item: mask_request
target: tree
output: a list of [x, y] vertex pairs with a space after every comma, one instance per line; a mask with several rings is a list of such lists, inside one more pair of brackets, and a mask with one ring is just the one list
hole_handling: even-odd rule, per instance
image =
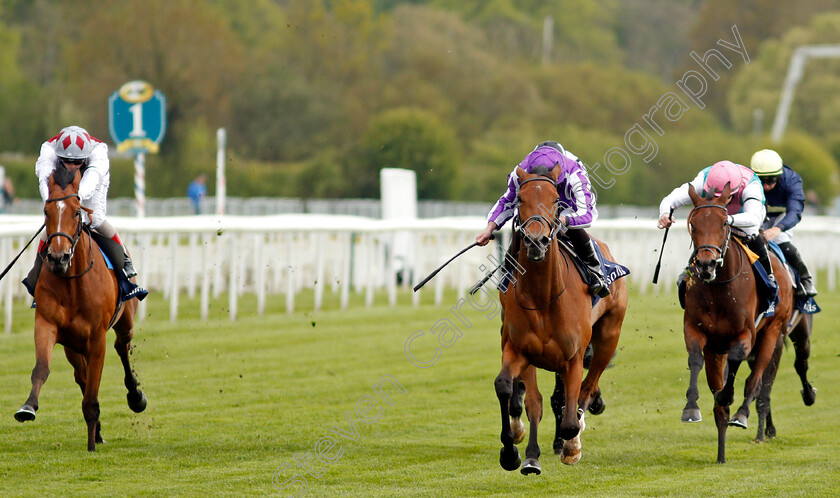
[[[755, 109], [761, 109], [768, 125], [773, 121], [789, 63], [796, 48], [804, 44], [840, 44], [840, 13], [817, 15], [808, 27], [793, 28], [780, 40], [769, 40], [761, 46], [754, 61], [734, 79], [728, 99], [728, 108], [733, 126], [737, 131], [748, 132], [752, 127], [752, 117]], [[808, 62], [804, 76], [798, 86], [789, 117], [789, 128], [802, 130], [823, 138], [837, 130], [837, 124], [840, 120], [840, 101], [837, 97], [837, 89], [840, 85], [840, 59], [819, 59]]]
[[230, 90], [240, 80], [244, 67], [242, 47], [222, 15], [202, 0], [127, 2], [114, 2], [99, 0], [86, 11], [78, 26], [86, 35], [69, 41], [62, 51], [62, 74], [66, 82], [62, 89], [79, 106], [81, 120], [85, 121], [94, 133], [103, 134], [107, 129], [107, 113], [102, 111], [109, 96], [127, 81], [138, 79], [146, 80], [167, 95], [168, 134], [162, 145], [162, 152], [178, 147], [180, 141], [186, 137], [190, 122], [202, 117], [211, 127], [225, 124], [230, 118]]
[[440, 122], [435, 115], [425, 110], [412, 108], [400, 108], [387, 111], [375, 118], [365, 133], [357, 150], [351, 154], [348, 179], [352, 184], [352, 195], [379, 198], [379, 170], [383, 168], [402, 168], [414, 170], [417, 175], [418, 197], [425, 199], [450, 199], [457, 182], [455, 135], [452, 130]]
[[[700, 11], [696, 21], [689, 32], [690, 48], [702, 56], [708, 50], [716, 47], [717, 40], [722, 39], [732, 41], [732, 26], [736, 25], [744, 46], [752, 59], [763, 41], [780, 37], [790, 28], [807, 24], [817, 13], [840, 9], [840, 0], [814, 0], [807, 2], [791, 2], [787, 0], [745, 0], [737, 2], [726, 0], [707, 0], [701, 4]], [[722, 72], [720, 79], [710, 86], [704, 98], [709, 107], [723, 120], [727, 120], [730, 116], [727, 112], [727, 94], [734, 77], [743, 69], [734, 66], [731, 70]], [[688, 68], [695, 69], [697, 64], [692, 61], [688, 52], [684, 56], [684, 63], [675, 76], [679, 77]]]

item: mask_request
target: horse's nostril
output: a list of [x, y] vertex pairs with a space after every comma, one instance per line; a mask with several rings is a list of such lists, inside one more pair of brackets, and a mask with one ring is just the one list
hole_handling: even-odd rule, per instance
[[544, 248], [548, 246], [549, 242], [549, 238], [546, 236], [542, 236], [541, 238], [540, 236], [539, 242], [540, 246]]

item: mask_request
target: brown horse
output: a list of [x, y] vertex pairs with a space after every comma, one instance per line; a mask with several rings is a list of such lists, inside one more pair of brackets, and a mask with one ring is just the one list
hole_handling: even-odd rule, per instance
[[32, 387], [29, 397], [15, 414], [16, 420], [23, 422], [35, 419], [41, 387], [47, 379], [54, 346], [58, 344], [64, 345], [65, 354], [74, 369], [74, 376], [83, 393], [82, 410], [88, 431], [88, 451], [95, 451], [97, 443], [102, 443], [98, 394], [106, 348], [106, 332], [112, 325], [116, 333], [115, 347], [124, 366], [128, 405], [135, 412], [142, 412], [146, 405], [146, 396], [137, 388], [139, 384], [132, 371], [129, 360], [130, 342], [133, 336], [134, 315], [137, 309], [137, 299], [132, 299], [118, 306], [118, 286], [116, 276], [107, 267], [103, 256], [82, 222], [82, 210], [91, 211], [81, 206], [78, 190], [81, 174], [58, 167], [48, 181], [50, 198], [45, 203], [47, 242], [47, 253], [35, 290], [36, 305], [34, 334], [36, 349], [36, 363], [31, 375]]
[[759, 311], [759, 302], [754, 275], [746, 253], [740, 244], [731, 242], [732, 228], [727, 222], [726, 204], [731, 191], [727, 184], [720, 197], [703, 198], [689, 185], [689, 194], [694, 206], [688, 218], [688, 228], [695, 249], [690, 262], [691, 271], [685, 296], [684, 332], [690, 371], [690, 385], [686, 394], [687, 403], [683, 411], [683, 421], [699, 420], [697, 378], [705, 362], [707, 381], [715, 400], [714, 413], [718, 434], [718, 463], [725, 463], [725, 441], [730, 407], [734, 397], [734, 381], [741, 363], [753, 354], [752, 369], [744, 388], [745, 404], [749, 405], [758, 395], [763, 374], [772, 357], [782, 332], [790, 319], [793, 307], [793, 292], [790, 278], [781, 263], [771, 251], [771, 259], [779, 288], [779, 299], [772, 317], [764, 317], [756, 324]]
[[[581, 457], [580, 434], [584, 428], [583, 412], [597, 402], [603, 410], [598, 380], [614, 354], [627, 307], [628, 297], [625, 283], [620, 279], [611, 284], [611, 294], [592, 307], [588, 285], [583, 281], [566, 251], [561, 251], [555, 239], [564, 226], [558, 220], [560, 208], [556, 183], [560, 168], [527, 174], [521, 167], [517, 172], [521, 186], [518, 198], [519, 217], [524, 221], [518, 229], [522, 242], [516, 258], [521, 269], [500, 297], [503, 308], [502, 343], [502, 368], [495, 381], [495, 390], [500, 403], [502, 423], [500, 464], [505, 469], [511, 471], [519, 467], [521, 461], [515, 443], [525, 436], [519, 416], [511, 417], [511, 406], [518, 397], [518, 377], [523, 381], [525, 389], [525, 407], [531, 425], [525, 460], [521, 469], [522, 474], [540, 473], [537, 431], [543, 410], [542, 397], [537, 387], [536, 367], [559, 373], [564, 380], [565, 408], [559, 431], [565, 442], [562, 453], [562, 462], [573, 465]], [[592, 341], [594, 352], [589, 372], [582, 382], [583, 360], [586, 347]], [[607, 259], [612, 259], [608, 247], [601, 242], [602, 252]]]

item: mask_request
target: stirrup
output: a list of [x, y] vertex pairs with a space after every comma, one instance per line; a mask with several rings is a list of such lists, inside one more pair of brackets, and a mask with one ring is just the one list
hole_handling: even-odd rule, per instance
[[800, 279], [800, 286], [797, 287], [797, 297], [815, 297], [818, 293], [814, 284], [811, 277], [807, 278]]
[[130, 259], [126, 258], [124, 262], [123, 271], [126, 277], [130, 279], [136, 276], [137, 274]]
[[604, 298], [610, 295], [610, 289], [602, 275], [598, 272], [591, 271], [591, 275], [593, 280], [589, 287], [590, 292], [597, 295], [602, 298]]

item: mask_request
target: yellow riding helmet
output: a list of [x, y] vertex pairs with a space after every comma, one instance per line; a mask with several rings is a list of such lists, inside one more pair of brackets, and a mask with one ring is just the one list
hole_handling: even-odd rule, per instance
[[757, 176], [777, 176], [782, 173], [783, 165], [782, 159], [778, 153], [773, 150], [767, 149], [763, 149], [753, 154], [750, 162], [750, 166]]

